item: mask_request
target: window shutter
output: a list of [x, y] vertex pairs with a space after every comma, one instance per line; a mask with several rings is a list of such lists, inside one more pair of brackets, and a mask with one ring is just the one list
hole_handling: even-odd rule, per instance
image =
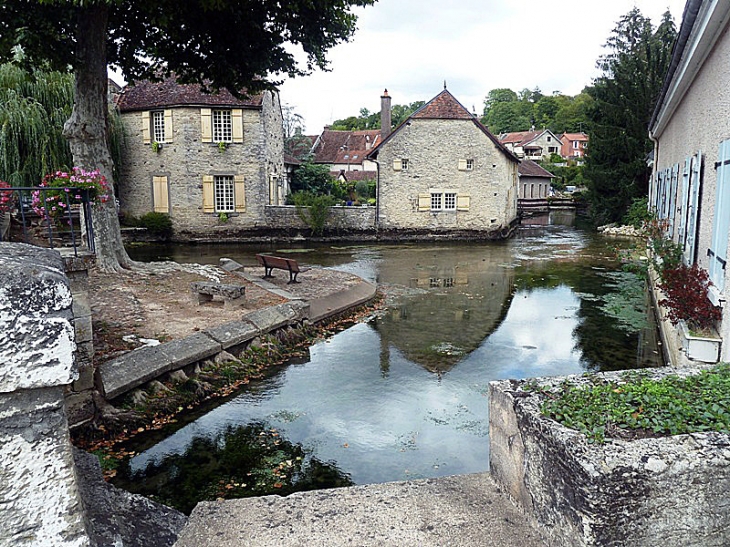
[[173, 143], [173, 129], [172, 110], [168, 109], [164, 109], [164, 129], [165, 143]]
[[234, 175], [234, 188], [235, 210], [237, 212], [245, 212], [245, 194], [244, 175]]
[[399, 159], [395, 159], [393, 162], [393, 169], [396, 171], [401, 171], [402, 169], [402, 161]]
[[458, 162], [458, 170], [463, 171], [467, 169], [467, 163], [466, 159], [459, 159]]
[[243, 143], [243, 109], [232, 109], [231, 113], [232, 125], [232, 141], [235, 143]]
[[702, 154], [699, 150], [696, 155], [692, 157], [692, 162], [689, 182], [687, 232], [685, 243], [684, 255], [685, 263], [690, 265], [696, 261], [697, 226], [699, 199], [701, 183], [700, 174], [701, 170]]
[[725, 266], [727, 258], [728, 239], [730, 228], [730, 139], [720, 143], [717, 172], [717, 184], [711, 248], [708, 250], [710, 279], [720, 293], [724, 290]]
[[214, 177], [211, 175], [203, 175], [203, 209], [204, 213], [210, 213], [215, 212], [214, 195]]
[[679, 207], [678, 244], [684, 249], [686, 240], [687, 230], [687, 221], [689, 198], [689, 182], [691, 170], [692, 156], [685, 157], [684, 167], [682, 172], [681, 197], [681, 201]]
[[144, 144], [150, 144], [151, 142], [150, 132], [151, 128], [150, 115], [150, 111], [143, 111], [141, 114], [141, 122], [143, 141]]
[[424, 194], [418, 194], [418, 211], [421, 212], [425, 211], [429, 211], [431, 207], [431, 196], [428, 192]]
[[470, 206], [470, 195], [464, 194], [457, 194], [457, 211], [468, 211]]
[[201, 108], [201, 128], [202, 142], [208, 143], [212, 142], [212, 113], [211, 109], [207, 108]]
[[165, 213], [169, 213], [169, 197], [168, 176], [153, 176], [153, 208], [154, 212]]
[[669, 192], [668, 219], [669, 217], [668, 232], [671, 238], [674, 233], [674, 228], [676, 213], [676, 204], [678, 183], [679, 171], [679, 162], [672, 167]]

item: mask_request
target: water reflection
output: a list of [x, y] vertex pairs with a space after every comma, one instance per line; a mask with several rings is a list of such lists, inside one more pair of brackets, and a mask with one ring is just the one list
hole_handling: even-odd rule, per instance
[[[359, 484], [484, 471], [488, 468], [487, 386], [491, 380], [580, 373], [587, 370], [619, 369], [661, 365], [654, 320], [648, 308], [643, 282], [620, 270], [611, 248], [618, 244], [570, 227], [551, 225], [521, 230], [517, 237], [505, 243], [345, 246], [317, 248], [296, 254], [300, 262], [351, 271], [379, 282], [393, 303], [385, 314], [367, 323], [357, 325], [310, 348], [309, 361], [280, 368], [270, 376], [151, 447], [130, 447], [143, 452], [127, 462], [128, 489], [144, 484], [149, 472], [186, 458], [192, 446], [218, 446], [225, 432], [262, 424], [275, 429], [287, 443], [302, 449], [306, 461], [317, 461], [333, 472], [325, 475]], [[215, 248], [206, 260], [188, 250], [188, 255], [175, 254], [199, 262], [213, 262], [226, 255], [252, 265], [255, 248]]]

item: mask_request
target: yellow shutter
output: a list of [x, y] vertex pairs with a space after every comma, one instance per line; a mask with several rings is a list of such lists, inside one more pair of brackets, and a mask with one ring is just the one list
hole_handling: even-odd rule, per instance
[[215, 212], [214, 197], [214, 177], [211, 175], [203, 175], [203, 209], [204, 213], [210, 213]]
[[427, 193], [423, 194], [419, 194], [418, 199], [418, 211], [420, 212], [425, 211], [429, 211], [431, 207], [431, 195]]
[[166, 109], [164, 112], [164, 129], [165, 143], [173, 143], [173, 131], [172, 114], [172, 110]]
[[462, 170], [462, 171], [467, 169], [467, 160], [465, 159], [459, 159], [458, 162], [458, 170]]
[[399, 171], [402, 170], [402, 161], [399, 159], [395, 159], [393, 162], [393, 168], [395, 171]]
[[457, 194], [457, 211], [465, 211], [469, 210], [470, 204], [470, 195], [462, 194]]
[[153, 206], [154, 212], [169, 213], [169, 201], [168, 178], [167, 176], [153, 176]]
[[212, 113], [211, 109], [207, 108], [201, 108], [201, 128], [202, 142], [212, 142]]
[[141, 124], [143, 140], [143, 144], [150, 144], [151, 140], [150, 133], [150, 111], [143, 111], [141, 114]]
[[235, 143], [243, 143], [243, 109], [232, 109], [231, 113], [232, 123], [232, 141]]
[[234, 175], [234, 189], [235, 211], [238, 212], [245, 212], [245, 194], [244, 175]]

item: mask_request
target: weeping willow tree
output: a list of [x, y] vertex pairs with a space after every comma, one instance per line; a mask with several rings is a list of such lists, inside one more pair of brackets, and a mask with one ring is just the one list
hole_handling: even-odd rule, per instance
[[[71, 114], [74, 100], [74, 74], [54, 71], [26, 70], [14, 63], [0, 64], [0, 180], [5, 180], [13, 186], [37, 186], [45, 174], [60, 169], [67, 170], [74, 166], [68, 140], [63, 134], [64, 124]], [[119, 166], [120, 146], [123, 139], [123, 130], [117, 112], [110, 114], [109, 143], [115, 167]]]

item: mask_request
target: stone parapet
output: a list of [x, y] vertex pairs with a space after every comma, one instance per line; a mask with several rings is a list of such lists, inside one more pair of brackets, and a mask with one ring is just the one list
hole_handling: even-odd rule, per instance
[[60, 253], [24, 244], [2, 243], [0, 247], [0, 321], [4, 328], [0, 329], [0, 503], [3, 517], [0, 521], [0, 546], [43, 545], [80, 547], [90, 545], [75, 475], [64, 403], [64, 390], [79, 376], [74, 361], [75, 348], [71, 292]]
[[[640, 547], [661, 545], [665, 547], [718, 547], [730, 544], [730, 516], [727, 493], [730, 483], [730, 435], [717, 433], [690, 434], [628, 441], [611, 439], [604, 444], [589, 444], [585, 436], [541, 415], [540, 410], [541, 397], [533, 391], [522, 389], [526, 380], [509, 380], [490, 383], [490, 469], [495, 480], [528, 515], [541, 525], [550, 546], [596, 546], [622, 545]], [[648, 372], [658, 378], [669, 374], [690, 375], [699, 371], [655, 369]], [[565, 381], [564, 377], [537, 379], [538, 384], [548, 386]], [[606, 380], [617, 379], [621, 373], [601, 374]], [[570, 377], [575, 383], [586, 382], [586, 378]]]

